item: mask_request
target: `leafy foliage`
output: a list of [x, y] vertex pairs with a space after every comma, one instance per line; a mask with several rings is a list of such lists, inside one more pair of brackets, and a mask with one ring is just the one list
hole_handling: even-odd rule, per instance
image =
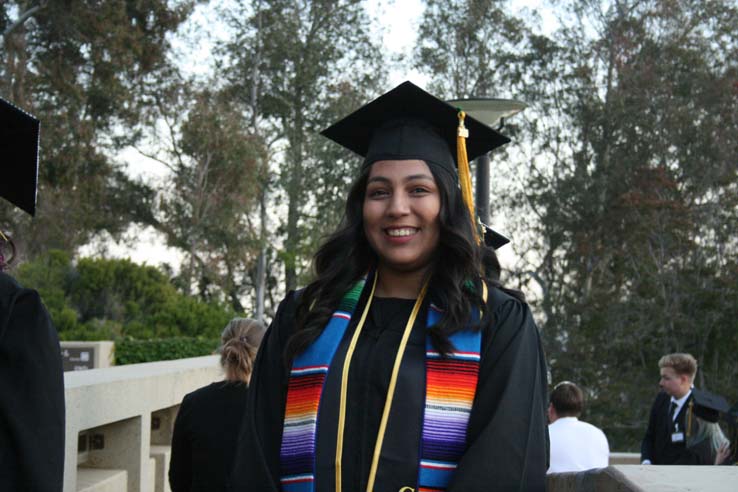
[[[582, 0], [558, 2], [564, 24], [550, 38], [525, 25], [515, 51], [504, 49], [493, 58], [495, 79], [509, 84], [496, 89], [503, 93], [510, 90], [531, 105], [518, 129], [521, 140], [506, 166], [517, 179], [499, 178], [495, 204], [507, 212], [519, 261], [509, 276], [524, 285], [537, 278], [542, 294], [535, 302], [543, 321], [541, 326], [554, 382], [569, 379], [585, 387], [589, 398], [587, 419], [607, 430], [612, 449], [638, 449], [656, 389], [658, 357], [672, 351], [689, 351], [701, 362], [697, 385], [737, 401], [735, 363], [738, 344], [734, 321], [738, 304], [738, 244], [733, 233], [738, 217], [738, 92], [734, 86], [738, 69], [738, 10], [733, 2], [629, 1], [605, 2]], [[462, 49], [419, 54], [425, 66], [444, 69], [432, 75], [438, 83], [456, 79], [454, 68], [462, 58], [467, 67], [490, 62], [482, 48], [492, 50], [496, 44], [477, 39], [478, 45], [457, 43]], [[493, 7], [497, 2], [458, 2], [470, 8]], [[455, 58], [444, 67], [437, 59], [452, 53]], [[458, 39], [448, 33], [438, 33], [438, 38]], [[441, 15], [435, 1], [432, 15]], [[520, 25], [503, 21], [502, 28]]]
[[22, 254], [34, 257], [50, 247], [71, 251], [88, 242], [94, 234], [104, 230], [116, 236], [152, 206], [153, 194], [148, 187], [132, 181], [111, 158], [112, 152], [138, 137], [131, 129], [142, 113], [143, 99], [138, 97], [141, 88], [152, 83], [151, 75], [167, 69], [168, 36], [191, 12], [193, 1], [169, 2], [165, 0], [122, 1], [10, 1], [0, 6], [0, 30], [2, 34], [0, 49], [0, 92], [17, 105], [36, 115], [42, 121], [38, 213], [33, 222], [5, 203], [0, 203], [0, 226], [14, 235]]
[[176, 337], [151, 340], [121, 340], [116, 342], [115, 349], [115, 359], [116, 365], [121, 365], [195, 357], [213, 354], [218, 347], [220, 339], [207, 339], [188, 337]]
[[23, 285], [38, 289], [62, 340], [150, 339], [182, 336], [212, 339], [218, 338], [222, 329], [235, 314], [229, 307], [215, 301], [205, 302], [179, 293], [162, 272], [155, 267], [138, 265], [128, 260], [117, 260], [82, 258], [75, 264], [65, 252], [52, 251], [36, 260], [24, 263], [18, 270], [17, 277]]
[[[155, 92], [149, 95], [151, 100], [148, 145], [157, 149], [149, 155], [171, 170], [171, 177], [159, 191], [158, 206], [153, 208], [147, 221], [165, 236], [168, 246], [176, 248], [184, 254], [178, 284], [185, 293], [190, 293], [195, 285], [199, 285], [199, 293], [202, 298], [222, 296], [228, 299], [235, 310], [242, 311], [241, 298], [252, 286], [247, 272], [253, 267], [259, 244], [252, 218], [259, 192], [260, 172], [258, 165], [262, 152], [262, 143], [249, 127], [238, 107], [222, 92], [190, 82], [184, 82], [174, 79], [165, 93]], [[164, 135], [160, 135], [157, 126], [165, 126]]]
[[376, 91], [384, 73], [380, 48], [371, 36], [369, 19], [359, 0], [305, 0], [301, 1], [263, 0], [238, 2], [228, 17], [235, 34], [233, 40], [223, 46], [224, 62], [229, 91], [240, 99], [269, 144], [268, 156], [273, 165], [278, 166], [275, 195], [286, 202], [286, 218], [278, 231], [283, 243], [280, 259], [284, 262], [286, 290], [296, 288], [299, 274], [304, 272], [316, 242], [324, 232], [335, 226], [336, 209], [354, 172], [345, 152], [339, 155], [344, 159], [333, 161], [338, 151], [328, 148], [318, 133], [335, 119], [336, 114], [345, 115], [357, 101], [365, 101], [368, 94]]

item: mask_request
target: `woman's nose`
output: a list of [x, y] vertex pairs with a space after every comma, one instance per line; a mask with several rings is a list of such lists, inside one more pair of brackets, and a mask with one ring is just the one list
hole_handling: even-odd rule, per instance
[[409, 197], [404, 193], [396, 192], [391, 197], [388, 209], [388, 214], [392, 216], [398, 216], [405, 215], [409, 213]]

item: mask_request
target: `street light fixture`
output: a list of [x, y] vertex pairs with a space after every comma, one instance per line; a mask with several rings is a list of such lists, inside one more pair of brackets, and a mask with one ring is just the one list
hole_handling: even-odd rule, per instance
[[[527, 107], [526, 103], [517, 100], [490, 98], [473, 98], [449, 100], [448, 103], [462, 110], [475, 119], [493, 128], [500, 130], [504, 127], [504, 121]], [[484, 224], [488, 224], [490, 219], [489, 200], [489, 170], [490, 164], [489, 155], [486, 153], [476, 159], [476, 195], [475, 199], [477, 213], [480, 219]]]

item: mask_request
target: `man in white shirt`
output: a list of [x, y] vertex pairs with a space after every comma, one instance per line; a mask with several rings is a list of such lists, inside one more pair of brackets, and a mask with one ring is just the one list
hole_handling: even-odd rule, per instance
[[577, 420], [583, 409], [584, 400], [582, 391], [573, 383], [565, 381], [556, 385], [551, 393], [549, 409], [550, 463], [548, 473], [577, 472], [595, 468], [607, 467], [609, 462], [609, 446], [605, 434], [598, 428], [588, 423]]

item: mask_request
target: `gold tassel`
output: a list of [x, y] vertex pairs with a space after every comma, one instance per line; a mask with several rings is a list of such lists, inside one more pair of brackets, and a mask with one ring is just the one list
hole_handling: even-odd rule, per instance
[[458, 171], [462, 195], [463, 200], [468, 209], [470, 217], [473, 233], [477, 244], [481, 244], [481, 240], [478, 229], [473, 198], [473, 193], [471, 181], [471, 173], [466, 150], [466, 139], [469, 135], [468, 129], [464, 125], [465, 115], [464, 111], [458, 110], [458, 117], [459, 122], [457, 132], [457, 153]]

